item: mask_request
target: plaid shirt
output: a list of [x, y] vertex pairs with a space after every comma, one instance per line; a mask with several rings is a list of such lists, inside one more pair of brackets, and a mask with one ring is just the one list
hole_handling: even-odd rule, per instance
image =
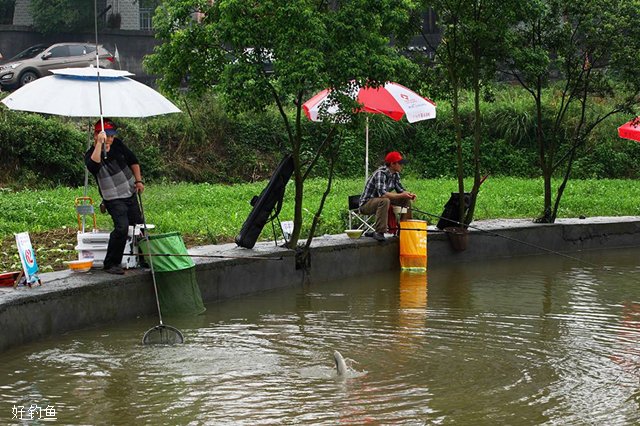
[[89, 148], [85, 154], [85, 163], [88, 170], [93, 174], [97, 181], [100, 194], [104, 200], [110, 200], [128, 198], [136, 194], [135, 185], [135, 179], [130, 166], [134, 164], [139, 164], [137, 157], [124, 144], [120, 139], [115, 139], [105, 161], [104, 159], [99, 163], [94, 162], [91, 157], [95, 147]]
[[396, 172], [392, 172], [385, 166], [381, 166], [371, 175], [366, 184], [363, 192], [360, 198], [359, 205], [360, 206], [364, 205], [369, 200], [373, 198], [381, 198], [384, 194], [393, 190], [398, 193], [404, 192], [405, 190], [400, 181], [400, 175]]

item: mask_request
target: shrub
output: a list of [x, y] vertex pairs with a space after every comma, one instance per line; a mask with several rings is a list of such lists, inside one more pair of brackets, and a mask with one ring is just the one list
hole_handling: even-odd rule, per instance
[[10, 181], [27, 186], [48, 185], [77, 185], [81, 183], [84, 175], [83, 154], [87, 139], [87, 135], [72, 125], [53, 118], [46, 118], [40, 115], [8, 112], [4, 112], [0, 118], [0, 161], [1, 165], [0, 180], [5, 182]]
[[31, 0], [29, 9], [33, 18], [33, 27], [38, 31], [42, 33], [52, 33], [71, 32], [92, 29], [94, 25], [94, 7], [88, 7], [88, 2], [85, 0]]
[[[261, 113], [230, 114], [223, 110], [213, 94], [207, 94], [196, 102], [178, 99], [178, 105], [186, 112], [147, 119], [116, 119], [120, 127], [120, 136], [137, 155], [147, 180], [225, 183], [250, 182], [267, 179], [289, 147], [282, 119], [276, 110], [267, 110]], [[400, 150], [412, 162], [405, 170], [406, 175], [426, 179], [456, 177], [456, 145], [450, 105], [445, 101], [438, 103], [437, 119], [410, 124], [403, 120], [396, 122], [386, 116], [360, 113], [354, 123], [339, 125], [336, 134], [339, 158], [335, 168], [336, 177], [364, 177], [365, 147], [365, 118], [369, 117], [369, 169], [370, 173], [382, 163], [384, 154], [390, 150]], [[65, 184], [80, 185], [84, 174], [82, 156], [90, 137], [84, 128], [87, 122], [8, 111], [0, 109], [0, 183], [27, 186]], [[535, 177], [540, 175], [531, 100], [528, 95], [511, 87], [497, 89], [495, 102], [483, 104], [483, 140], [481, 148], [481, 168], [483, 173], [520, 177]], [[640, 175], [637, 161], [640, 146], [630, 141], [621, 141], [616, 135], [616, 126], [627, 119], [618, 116], [610, 119], [595, 129], [585, 149], [580, 151], [573, 168], [573, 177], [635, 178]], [[464, 95], [460, 110], [463, 129], [463, 154], [466, 177], [472, 176], [473, 141], [471, 131], [474, 119], [471, 98]], [[304, 134], [302, 160], [310, 162], [331, 127], [331, 123], [314, 123], [303, 117]], [[311, 177], [327, 177], [328, 160], [321, 157]]]

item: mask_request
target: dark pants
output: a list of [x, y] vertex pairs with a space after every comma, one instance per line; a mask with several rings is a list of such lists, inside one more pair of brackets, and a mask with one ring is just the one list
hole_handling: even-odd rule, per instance
[[129, 198], [104, 201], [106, 207], [108, 212], [112, 218], [114, 225], [114, 230], [110, 233], [110, 237], [104, 262], [104, 268], [107, 269], [113, 266], [120, 266], [128, 236], [128, 227], [143, 223], [142, 217], [136, 194]]

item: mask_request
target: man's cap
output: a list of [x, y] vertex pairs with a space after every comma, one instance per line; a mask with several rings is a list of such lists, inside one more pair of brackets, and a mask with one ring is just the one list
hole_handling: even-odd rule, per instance
[[[117, 132], [117, 126], [109, 119], [104, 119], [104, 129], [105, 133], [109, 136], [115, 135]], [[100, 119], [95, 123], [94, 128], [94, 133], [98, 133], [103, 130]]]
[[396, 151], [392, 151], [387, 154], [385, 158], [385, 163], [389, 164], [394, 163], [406, 164], [407, 162], [400, 153]]

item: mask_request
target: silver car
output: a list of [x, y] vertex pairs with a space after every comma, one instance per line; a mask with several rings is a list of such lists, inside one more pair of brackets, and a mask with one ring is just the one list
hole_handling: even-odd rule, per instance
[[[32, 46], [0, 65], [0, 88], [5, 89], [14, 89], [37, 79], [43, 76], [51, 74], [50, 70], [73, 67], [87, 67], [96, 63], [95, 44], [87, 43], [59, 43], [51, 45], [43, 44]], [[115, 60], [114, 56], [103, 47], [98, 45], [99, 63], [101, 68], [112, 68]]]

